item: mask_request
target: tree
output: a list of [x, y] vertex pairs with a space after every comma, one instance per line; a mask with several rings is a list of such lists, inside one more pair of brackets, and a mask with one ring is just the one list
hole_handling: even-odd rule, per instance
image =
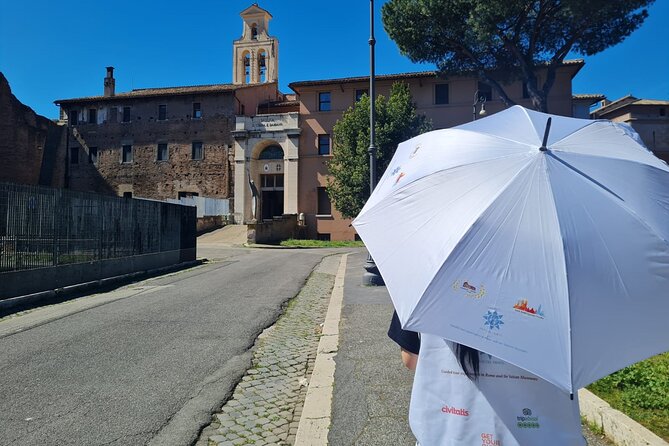
[[[555, 81], [556, 70], [570, 52], [591, 56], [621, 42], [641, 25], [648, 14], [645, 8], [656, 0], [389, 0], [382, 8], [383, 23], [391, 39], [397, 43], [401, 52], [415, 62], [434, 62], [442, 74], [475, 73], [495, 90], [507, 107], [514, 104], [504, 90], [503, 83], [513, 79], [522, 79], [525, 83], [534, 108], [542, 112], [547, 112], [547, 96]], [[536, 66], [543, 66], [547, 73], [540, 86]]]
[[[346, 218], [352, 218], [357, 215], [369, 196], [369, 157], [368, 150], [370, 142], [369, 129], [370, 118], [369, 113], [370, 99], [366, 94], [359, 101], [345, 112], [335, 125], [333, 131], [333, 156], [329, 164], [330, 177], [328, 181], [328, 193], [338, 211]], [[389, 98], [379, 95], [376, 100], [376, 116], [375, 121], [377, 156], [377, 178], [380, 178], [388, 165], [399, 143], [431, 129], [431, 124], [424, 115], [417, 114], [408, 85], [404, 83], [396, 83], [392, 85]]]

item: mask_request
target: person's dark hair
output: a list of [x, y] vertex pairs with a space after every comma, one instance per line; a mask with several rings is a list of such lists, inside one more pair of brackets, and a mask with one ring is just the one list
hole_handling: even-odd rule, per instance
[[468, 378], [472, 380], [476, 380], [479, 374], [479, 351], [473, 348], [460, 344], [456, 344], [456, 354], [460, 365]]

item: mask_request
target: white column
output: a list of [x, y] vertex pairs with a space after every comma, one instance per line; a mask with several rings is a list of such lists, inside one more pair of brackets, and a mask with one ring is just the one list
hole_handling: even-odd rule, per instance
[[250, 191], [248, 187], [248, 181], [245, 157], [245, 147], [247, 140], [246, 139], [239, 141], [235, 139], [235, 171], [234, 178], [234, 215], [235, 223], [242, 224], [251, 218], [248, 210], [251, 206], [246, 202], [250, 201]]

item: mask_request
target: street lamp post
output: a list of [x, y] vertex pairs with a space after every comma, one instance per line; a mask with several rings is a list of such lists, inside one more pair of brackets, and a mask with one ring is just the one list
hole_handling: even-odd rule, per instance
[[[370, 108], [370, 144], [368, 150], [369, 156], [370, 178], [370, 197], [376, 185], [376, 159], [375, 132], [375, 61], [374, 14], [374, 0], [370, 0], [370, 36], [369, 40], [370, 50], [370, 86], [369, 90]], [[367, 260], [364, 266], [365, 272], [362, 279], [363, 285], [372, 286], [380, 286], [385, 284], [372, 257], [368, 254]]]
[[476, 120], [476, 114], [477, 116], [476, 110], [479, 103], [481, 104], [481, 110], [479, 114], [484, 118], [487, 114], [485, 108], [486, 96], [483, 94], [478, 90], [476, 90], [474, 94], [473, 111], [473, 120]]

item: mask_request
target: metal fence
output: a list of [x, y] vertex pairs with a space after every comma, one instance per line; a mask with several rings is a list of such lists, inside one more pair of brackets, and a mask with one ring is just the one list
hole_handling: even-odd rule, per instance
[[22, 270], [67, 264], [93, 261], [183, 249], [195, 248], [195, 208], [173, 204], [98, 195], [51, 188], [0, 183], [0, 272]]

